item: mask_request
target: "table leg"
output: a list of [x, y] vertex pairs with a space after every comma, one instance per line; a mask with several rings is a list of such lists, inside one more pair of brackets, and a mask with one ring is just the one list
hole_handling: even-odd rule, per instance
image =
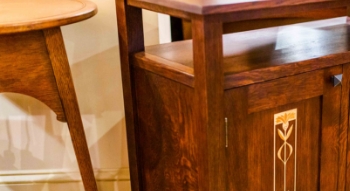
[[93, 171], [84, 131], [80, 113], [71, 74], [69, 65], [61, 32], [60, 28], [53, 28], [44, 30], [44, 34], [46, 41], [48, 52], [50, 57], [53, 70], [56, 80], [58, 90], [61, 100], [65, 114], [71, 136], [77, 159], [82, 177], [84, 185], [86, 191], [96, 191], [97, 189], [96, 183]]

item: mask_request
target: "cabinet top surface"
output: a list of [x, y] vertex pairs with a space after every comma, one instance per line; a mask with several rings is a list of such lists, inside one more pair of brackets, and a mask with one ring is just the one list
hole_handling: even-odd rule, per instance
[[32, 30], [37, 30], [45, 28], [57, 27], [58, 26], [65, 25], [84, 20], [91, 17], [97, 13], [97, 9], [95, 4], [91, 2], [87, 1], [79, 0], [35, 0], [31, 1], [25, 0], [2, 0], [0, 4], [0, 34], [9, 33], [22, 32]]
[[341, 1], [343, 0], [130, 0], [127, 2], [131, 5], [136, 6], [142, 8], [152, 9], [155, 7], [163, 7], [170, 8], [182, 11], [187, 13], [200, 14], [216, 14], [232, 12], [246, 10], [251, 10], [265, 8], [274, 8], [305, 4], [312, 3], [323, 3]]

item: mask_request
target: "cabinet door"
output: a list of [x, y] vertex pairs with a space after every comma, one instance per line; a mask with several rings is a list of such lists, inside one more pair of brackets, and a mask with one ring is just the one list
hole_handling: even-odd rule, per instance
[[225, 92], [225, 110], [227, 118], [227, 146], [226, 150], [227, 180], [227, 190], [235, 191], [329, 191], [344, 190], [345, 177], [346, 143], [347, 127], [341, 124], [348, 117], [341, 115], [342, 85], [334, 87], [331, 78], [334, 75], [342, 73], [342, 66], [338, 66], [327, 69], [310, 72], [229, 90]]

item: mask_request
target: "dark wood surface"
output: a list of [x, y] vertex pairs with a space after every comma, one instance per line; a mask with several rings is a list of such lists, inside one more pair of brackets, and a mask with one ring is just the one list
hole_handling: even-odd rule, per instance
[[[304, 73], [299, 75], [282, 78], [278, 80], [274, 80], [263, 83], [254, 84], [248, 87], [248, 91], [249, 97], [247, 97], [248, 103], [248, 113], [251, 113], [276, 107], [288, 104], [288, 103], [295, 102], [319, 96], [323, 94], [323, 86], [320, 85], [323, 80], [323, 70], [316, 70], [316, 71]], [[289, 92], [283, 94], [280, 92]]]
[[[194, 75], [196, 76], [194, 84], [194, 89], [193, 106], [196, 113], [193, 117], [195, 124], [195, 128], [199, 129], [197, 140], [202, 146], [198, 147], [199, 169], [199, 190], [206, 191], [219, 190], [225, 187], [226, 178], [224, 175], [224, 166], [220, 164], [224, 157], [225, 133], [223, 127], [224, 112], [222, 109], [224, 105], [223, 98], [224, 89], [223, 72], [222, 63], [223, 65], [222, 28], [222, 23], [216, 21], [211, 19], [201, 17], [197, 17], [192, 20], [193, 26], [193, 59], [194, 63], [202, 63], [194, 65]], [[215, 28], [217, 30], [211, 30]]]
[[[338, 185], [339, 170], [340, 166], [339, 161], [342, 148], [346, 146], [346, 140], [340, 139], [341, 127], [342, 120], [347, 120], [346, 118], [341, 120], [340, 115], [341, 107], [340, 109], [341, 99], [341, 86], [333, 87], [333, 83], [324, 83], [324, 94], [322, 102], [323, 106], [321, 119], [322, 119], [321, 139], [320, 156], [320, 190], [342, 190], [345, 188], [339, 188]], [[342, 73], [342, 68], [341, 66], [335, 67], [325, 70], [324, 79], [329, 81], [329, 76]], [[330, 114], [334, 114], [333, 116]]]
[[[306, 12], [302, 11], [287, 12], [283, 11], [283, 15], [272, 15], [269, 17], [253, 19], [233, 22], [225, 23], [223, 25], [223, 29], [224, 33], [231, 33], [252, 30], [270, 27], [288, 25], [298, 23], [307, 22], [324, 19], [339, 17], [347, 15], [347, 7], [339, 7], [335, 6], [337, 7], [326, 9], [320, 9], [310, 10]], [[192, 38], [191, 30], [192, 26], [190, 20], [171, 19], [171, 34], [177, 37], [172, 40], [174, 41], [178, 41]]]
[[[117, 0], [118, 26], [120, 31], [121, 55], [128, 135], [129, 154], [131, 166], [133, 191], [159, 191], [168, 190], [191, 191], [248, 191], [263, 190], [338, 191], [349, 190], [347, 176], [350, 172], [348, 158], [349, 80], [348, 73], [350, 59], [349, 44], [349, 25], [345, 23], [334, 24], [334, 20], [325, 21], [317, 24], [269, 28], [223, 35], [226, 22], [240, 22], [237, 30], [244, 30], [316, 19], [347, 15], [349, 2], [344, 0], [336, 1], [225, 1], [181, 0], [177, 1], [139, 0]], [[144, 47], [140, 7], [190, 20], [193, 40], [176, 42], [167, 44]], [[333, 87], [332, 76], [343, 73], [344, 77], [343, 85]], [[251, 26], [260, 21], [264, 22], [261, 26]]]
[[127, 2], [131, 5], [136, 6], [143, 8], [157, 9], [160, 8], [167, 8], [176, 9], [185, 12], [196, 14], [215, 14], [231, 12], [235, 11], [250, 10], [266, 8], [273, 8], [286, 6], [290, 6], [304, 4], [324, 2], [328, 2], [332, 0], [286, 0], [282, 1], [274, 0], [261, 1], [257, 0], [199, 0], [162, 0], [164, 1], [156, 0], [130, 0]]
[[[296, 108], [298, 113], [298, 125], [297, 136], [293, 137], [290, 141], [298, 140], [293, 147], [298, 156], [289, 162], [296, 165], [296, 190], [314, 191], [321, 190], [329, 191], [334, 190], [344, 190], [345, 182], [347, 131], [348, 107], [341, 105], [348, 103], [347, 85], [348, 79], [344, 78], [344, 86], [333, 87], [331, 76], [344, 72], [342, 66], [337, 66], [328, 69], [320, 70], [257, 84], [227, 90], [224, 94], [225, 115], [228, 120], [228, 146], [225, 152], [225, 159], [219, 159], [220, 163], [224, 167], [227, 180], [223, 187], [227, 186], [229, 190], [273, 190], [274, 185], [273, 174], [273, 114]], [[199, 148], [203, 146], [203, 141], [197, 142], [198, 136], [202, 136], [204, 130], [196, 125], [196, 116], [197, 110], [192, 99], [195, 95], [194, 89], [158, 75], [141, 69], [135, 69], [136, 96], [138, 109], [138, 139], [140, 163], [142, 170], [142, 180], [143, 190], [200, 190], [200, 175], [199, 166], [202, 161]], [[288, 185], [290, 190], [294, 189], [294, 169], [288, 171], [289, 181]], [[274, 183], [277, 190], [283, 190], [283, 179], [277, 178]], [[277, 170], [276, 178], [282, 175], [282, 169]], [[226, 145], [222, 145], [217, 151], [224, 150]], [[264, 107], [258, 107], [260, 103], [264, 103]], [[260, 94], [261, 98], [255, 95]]]
[[203, 162], [199, 156], [199, 148], [203, 146], [203, 142], [198, 141], [198, 136], [204, 133], [202, 129], [194, 124], [194, 116], [196, 112], [194, 109], [193, 101], [188, 99], [194, 97], [194, 90], [188, 87], [151, 73], [136, 68], [134, 71], [136, 87], [136, 102], [138, 110], [138, 119], [137, 144], [139, 149], [138, 156], [141, 168], [142, 183], [140, 189], [144, 191], [179, 190], [199, 190], [200, 185], [199, 178], [201, 172], [199, 165]]
[[126, 0], [116, 0], [117, 17], [118, 25], [118, 31], [121, 63], [121, 68], [123, 88], [125, 115], [127, 130], [128, 153], [129, 157], [130, 178], [132, 183], [131, 187], [133, 191], [142, 191], [143, 184], [141, 175], [142, 173], [141, 163], [143, 159], [139, 154], [138, 133], [139, 129], [138, 127], [137, 116], [136, 95], [134, 86], [135, 80], [132, 71], [132, 67], [129, 63], [132, 58], [131, 55], [137, 52], [144, 51], [144, 40], [142, 24], [142, 14], [141, 9], [128, 6], [126, 6]]
[[[342, 127], [343, 131], [341, 133], [341, 138], [342, 138], [348, 141], [347, 147], [348, 148], [341, 151], [343, 153], [345, 152], [347, 156], [345, 160], [341, 158], [340, 162], [345, 163], [346, 167], [346, 169], [341, 168], [340, 170], [341, 172], [345, 170], [346, 172], [347, 173], [343, 176], [339, 176], [343, 181], [344, 184], [345, 182], [345, 190], [348, 191], [350, 190], [350, 141], [349, 136], [350, 130], [349, 125], [349, 121], [346, 121], [342, 120]], [[343, 90], [342, 99], [342, 117], [343, 115], [345, 119], [347, 116], [349, 120], [349, 88], [347, 88], [350, 84], [349, 77], [348, 77], [350, 73], [350, 64], [345, 64], [343, 70], [344, 75], [347, 74], [347, 76], [344, 76]]]
[[349, 175], [347, 175], [347, 168], [349, 167], [347, 163], [348, 155], [347, 149], [350, 148], [348, 144], [349, 142], [348, 138], [349, 124], [349, 108], [350, 82], [350, 67], [349, 63], [345, 63], [347, 64], [343, 65], [342, 72], [343, 76], [342, 85], [341, 106], [340, 120], [339, 134], [339, 138], [340, 142], [347, 142], [347, 145], [345, 146], [340, 147], [339, 152], [339, 171], [338, 184], [338, 188], [343, 189], [345, 190], [350, 189], [350, 184], [348, 184]]
[[[310, 25], [306, 27], [302, 25], [296, 25], [264, 29], [224, 35], [223, 40], [224, 61], [223, 68], [225, 76], [224, 86], [227, 89], [264, 81], [281, 77], [293, 75], [297, 73], [306, 72], [334, 65], [343, 64], [350, 61], [350, 56], [348, 40], [350, 29], [348, 24], [342, 24], [332, 25], [331, 20], [325, 20], [325, 22], [320, 22], [314, 26]], [[192, 40], [183, 41], [146, 47], [146, 52], [136, 53], [134, 65], [159, 74], [193, 87], [195, 77], [193, 67], [193, 58]]]
[[[228, 128], [229, 144], [227, 156], [227, 173], [230, 178], [228, 190], [273, 190], [275, 185], [276, 190], [283, 190], [282, 181], [283, 173], [276, 168], [276, 174], [273, 173], [274, 163], [278, 164], [279, 161], [274, 160], [272, 149], [274, 144], [274, 135], [272, 130], [273, 124], [271, 117], [276, 113], [296, 108], [298, 113], [298, 125], [297, 135], [289, 141], [293, 142], [297, 139], [293, 152], [297, 153], [296, 157], [297, 163], [293, 160], [287, 162], [296, 164], [296, 175], [294, 178], [294, 171], [291, 166], [287, 173], [291, 182], [296, 182], [296, 184], [286, 183], [289, 190], [294, 190], [296, 185], [296, 190], [344, 190], [344, 169], [346, 166], [344, 162], [338, 162], [345, 159], [345, 152], [347, 141], [344, 137], [347, 130], [342, 124], [347, 122], [348, 115], [341, 119], [341, 108], [340, 101], [342, 86], [334, 87], [330, 80], [331, 75], [342, 73], [342, 67], [338, 66], [330, 69], [320, 70], [316, 73], [307, 73], [304, 75], [298, 75], [297, 78], [306, 78], [307, 74], [319, 79], [312, 81], [305, 79], [305, 82], [320, 89], [320, 93], [314, 94], [312, 89], [305, 88], [302, 84], [294, 83], [291, 79], [290, 84], [283, 82], [289, 78], [277, 79], [271, 82], [262, 83], [262, 86], [279, 83], [294, 89], [294, 91], [290, 91], [278, 88], [265, 89], [261, 86], [260, 93], [269, 95], [279, 92], [282, 97], [278, 98], [286, 101], [283, 105], [277, 104], [270, 102], [269, 107], [257, 109], [248, 103], [260, 100], [254, 96], [250, 90], [251, 86], [237, 88], [230, 90], [225, 93], [225, 107], [229, 124]], [[301, 96], [298, 91], [310, 91], [309, 95], [305, 94]], [[293, 95], [297, 96], [298, 100], [290, 99]], [[276, 178], [275, 182], [273, 179], [274, 175]]]

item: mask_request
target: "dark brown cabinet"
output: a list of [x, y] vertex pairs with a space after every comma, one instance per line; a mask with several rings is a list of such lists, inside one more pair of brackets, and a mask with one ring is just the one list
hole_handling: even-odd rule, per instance
[[[130, 166], [132, 187], [133, 191], [337, 191], [350, 190], [350, 175], [348, 151], [350, 67], [350, 28], [348, 23], [331, 20], [308, 24], [273, 27], [278, 25], [347, 15], [350, 2], [341, 0], [333, 1], [306, 0], [302, 2], [298, 1], [246, 1], [238, 2], [234, 0], [222, 1], [211, 0], [205, 1], [180, 0], [176, 1], [138, 0], [117, 0], [117, 12], [119, 31]], [[193, 39], [148, 47], [144, 47], [143, 38], [141, 8], [169, 14], [191, 22]], [[227, 24], [237, 27], [234, 33], [223, 35]]]
[[226, 158], [228, 183], [228, 190], [296, 190], [300, 191], [323, 190], [342, 190], [340, 186], [344, 184], [346, 151], [347, 142], [345, 137], [347, 133], [347, 127], [342, 125], [348, 121], [347, 115], [341, 117], [342, 86], [333, 87], [332, 76], [343, 72], [341, 65], [329, 68], [318, 70], [233, 89], [226, 92], [225, 96], [228, 138]]

